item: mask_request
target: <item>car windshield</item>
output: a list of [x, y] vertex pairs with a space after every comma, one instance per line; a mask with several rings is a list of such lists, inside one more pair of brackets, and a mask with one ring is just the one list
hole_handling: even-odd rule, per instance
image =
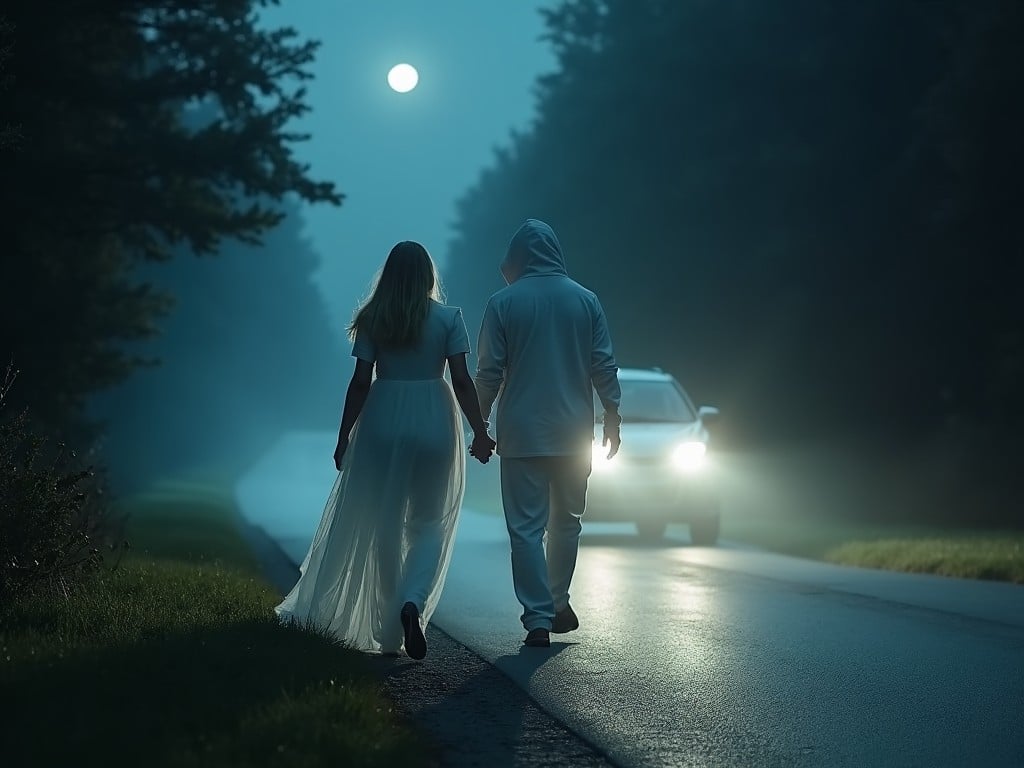
[[[620, 380], [622, 394], [620, 413], [624, 422], [693, 422], [696, 418], [693, 409], [679, 387], [672, 381], [640, 381]], [[597, 422], [602, 419], [603, 408], [595, 392], [595, 413]]]

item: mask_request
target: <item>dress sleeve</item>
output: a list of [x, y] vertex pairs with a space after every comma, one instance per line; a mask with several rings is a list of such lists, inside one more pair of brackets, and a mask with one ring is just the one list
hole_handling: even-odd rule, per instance
[[372, 363], [376, 361], [377, 354], [377, 350], [376, 346], [366, 333], [361, 330], [357, 330], [351, 353], [353, 357]]
[[445, 356], [449, 357], [453, 355], [470, 352], [470, 346], [468, 332], [461, 309], [455, 309], [453, 320], [449, 329], [445, 347]]

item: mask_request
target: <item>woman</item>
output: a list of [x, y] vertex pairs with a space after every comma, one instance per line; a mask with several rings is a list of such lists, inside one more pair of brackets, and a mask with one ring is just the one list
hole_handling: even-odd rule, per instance
[[[475, 385], [467, 370], [468, 334], [460, 309], [442, 305], [436, 269], [426, 249], [416, 242], [399, 242], [390, 252], [370, 298], [357, 312], [349, 329], [356, 365], [347, 393], [334, 458], [339, 473], [295, 587], [276, 609], [278, 616], [325, 628], [351, 647], [395, 656], [403, 646], [410, 658], [421, 659], [427, 654], [424, 630], [438, 601], [447, 570], [465, 483], [464, 437], [456, 401], [474, 432], [471, 454], [485, 464], [495, 448], [480, 413]], [[443, 378], [446, 362], [451, 376], [451, 387]]]

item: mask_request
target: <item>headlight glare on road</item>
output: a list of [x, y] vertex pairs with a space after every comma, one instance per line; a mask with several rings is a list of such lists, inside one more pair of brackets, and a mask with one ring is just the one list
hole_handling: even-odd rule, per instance
[[594, 471], [605, 471], [613, 469], [617, 466], [617, 462], [615, 458], [611, 459], [607, 458], [609, 448], [606, 446], [602, 446], [600, 441], [595, 441], [592, 446], [592, 467]]
[[676, 447], [672, 455], [672, 459], [675, 466], [682, 471], [690, 472], [699, 470], [704, 466], [706, 458], [706, 443], [697, 440], [684, 443]]

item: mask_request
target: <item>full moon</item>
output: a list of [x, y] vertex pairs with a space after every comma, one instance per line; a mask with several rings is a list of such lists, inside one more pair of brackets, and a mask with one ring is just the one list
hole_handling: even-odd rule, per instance
[[406, 63], [400, 63], [391, 68], [387, 77], [388, 83], [393, 90], [400, 93], [405, 93], [414, 89], [418, 83], [419, 76], [417, 70], [412, 66]]

